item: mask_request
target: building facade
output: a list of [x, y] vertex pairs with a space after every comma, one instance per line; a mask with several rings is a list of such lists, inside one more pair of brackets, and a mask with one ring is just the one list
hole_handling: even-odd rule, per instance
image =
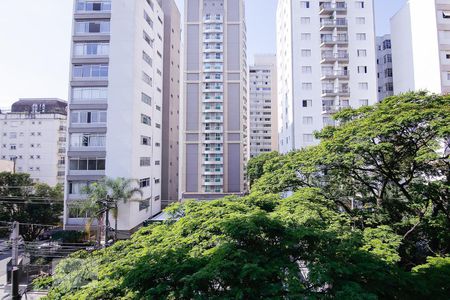
[[250, 111], [249, 121], [250, 157], [254, 157], [260, 154], [278, 150], [278, 101], [276, 63], [276, 55], [256, 55], [254, 59], [254, 65], [249, 67], [249, 93]]
[[390, 96], [394, 95], [393, 76], [392, 51], [391, 42], [391, 38], [389, 34], [381, 37], [377, 37], [377, 65], [378, 71], [377, 75], [378, 83], [378, 102]]
[[332, 114], [342, 108], [349, 107], [357, 108], [366, 105], [374, 104], [377, 100], [377, 69], [376, 62], [373, 0], [357, 1], [330, 0], [326, 1], [313, 0], [308, 1], [279, 0], [277, 12], [277, 42], [279, 119], [279, 148], [282, 153], [316, 144], [314, 132], [320, 130], [325, 126], [334, 124], [331, 118]]
[[10, 112], [4, 112], [0, 113], [0, 160], [13, 160], [16, 173], [28, 173], [35, 182], [41, 182], [53, 186], [64, 183], [65, 167], [66, 137], [66, 129], [67, 115], [66, 110], [67, 102], [59, 99], [21, 99], [13, 104]]
[[104, 177], [115, 178], [121, 177], [135, 179], [143, 192], [142, 201], [131, 201], [120, 203], [118, 213], [118, 230], [130, 232], [150, 217], [161, 211], [161, 169], [163, 62], [164, 40], [164, 16], [160, 2], [152, 0], [75, 0], [74, 4], [69, 116], [67, 165], [65, 199], [65, 228], [82, 225], [86, 222], [85, 216], [78, 214], [71, 204], [75, 201], [85, 200], [84, 187]]
[[391, 18], [391, 27], [392, 49], [394, 76], [394, 88], [395, 94], [409, 91], [426, 90], [436, 93], [450, 93], [450, 4], [448, 0], [408, 0], [405, 4], [395, 16]]
[[183, 199], [214, 199], [229, 194], [240, 194], [245, 192], [247, 188], [244, 171], [248, 156], [247, 91], [246, 32], [244, 0], [185, 0], [185, 46], [184, 93], [182, 123], [181, 175], [182, 174], [181, 190]]
[[163, 100], [162, 143], [162, 167], [161, 190], [161, 197], [163, 206], [175, 202], [179, 199], [179, 137], [180, 97], [180, 76], [181, 72], [180, 68], [181, 64], [180, 60], [181, 56], [181, 16], [174, 0], [163, 0], [162, 5], [164, 13], [164, 50], [163, 83]]

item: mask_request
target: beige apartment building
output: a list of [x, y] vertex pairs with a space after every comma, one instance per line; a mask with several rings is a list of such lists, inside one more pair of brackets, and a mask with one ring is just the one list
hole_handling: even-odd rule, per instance
[[184, 92], [182, 121], [181, 175], [181, 191], [183, 199], [195, 199], [204, 200], [220, 198], [225, 195], [246, 193], [247, 188], [244, 170], [248, 158], [247, 92], [246, 30], [244, 0], [185, 0], [185, 47]]
[[181, 72], [180, 68], [181, 29], [181, 16], [178, 8], [173, 0], [163, 0], [162, 5], [164, 16], [164, 51], [163, 74], [163, 95], [162, 126], [162, 153], [161, 162], [162, 166], [161, 191], [162, 206], [164, 207], [171, 203], [176, 202], [179, 198], [179, 128], [180, 106], [180, 76]]

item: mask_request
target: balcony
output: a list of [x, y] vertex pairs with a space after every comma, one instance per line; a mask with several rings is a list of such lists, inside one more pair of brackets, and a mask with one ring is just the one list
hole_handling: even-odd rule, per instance
[[222, 186], [223, 184], [223, 179], [205, 179], [203, 183], [204, 186]]
[[209, 24], [217, 23], [221, 23], [223, 22], [223, 18], [221, 15], [220, 17], [214, 16], [205, 16], [203, 19], [204, 23]]
[[329, 2], [325, 2], [320, 5], [319, 15], [331, 15], [335, 12], [338, 14], [343, 14], [347, 12], [347, 6], [345, 2], [339, 2], [333, 3]]
[[219, 165], [223, 164], [223, 158], [204, 158], [203, 163], [203, 165], [214, 165], [221, 164]]
[[205, 97], [203, 100], [204, 103], [223, 103], [223, 98], [221, 97]]
[[220, 26], [213, 26], [215, 25], [211, 26], [211, 24], [208, 28], [208, 26], [205, 27], [203, 32], [206, 33], [222, 33], [223, 31], [223, 27], [219, 25]]
[[214, 56], [210, 57], [204, 57], [203, 59], [203, 63], [222, 63], [223, 61], [223, 56], [218, 57]]
[[322, 97], [328, 97], [345, 96], [349, 96], [350, 94], [350, 89], [348, 88], [341, 88], [337, 89], [323, 89], [322, 92]]
[[322, 75], [321, 80], [325, 80], [344, 79], [349, 79], [349, 71], [347, 70], [332, 70], [334, 71], [326, 72], [323, 74]]
[[204, 151], [202, 152], [205, 154], [223, 154], [223, 148], [213, 147], [205, 147]]
[[223, 52], [223, 47], [204, 47], [203, 50], [204, 53], [219, 53]]
[[211, 117], [205, 116], [203, 119], [203, 123], [223, 123], [223, 116]]
[[204, 109], [204, 113], [223, 113], [223, 108], [222, 106], [218, 106], [213, 105], [209, 106], [205, 106]]
[[220, 66], [206, 66], [208, 65], [204, 66], [204, 71], [205, 73], [214, 72], [214, 73], [217, 72], [223, 72], [223, 66], [219, 65]]
[[322, 64], [327, 63], [342, 62], [342, 63], [350, 61], [349, 60], [349, 54], [347, 53], [333, 53], [327, 54], [329, 53], [323, 53], [321, 62]]
[[348, 23], [346, 19], [323, 19], [322, 18], [321, 23], [320, 31], [327, 31], [335, 29], [335, 28], [339, 30], [347, 29], [348, 27]]
[[332, 47], [335, 45], [348, 45], [348, 39], [346, 36], [345, 38], [343, 37], [334, 36], [331, 38], [322, 38], [321, 41], [321, 47]]
[[337, 112], [338, 110], [336, 106], [332, 105], [324, 105], [322, 108], [322, 114], [333, 114]]
[[211, 168], [213, 169], [209, 168], [211, 169], [204, 169], [203, 174], [206, 175], [223, 175], [224, 173], [224, 172], [223, 168], [216, 168], [218, 169]]
[[222, 43], [223, 41], [223, 36], [217, 36], [213, 35], [213, 36], [206, 37], [205, 35], [204, 40], [204, 42], [209, 43], [213, 42], [216, 43]]
[[205, 93], [218, 92], [222, 93], [223, 92], [223, 88], [222, 86], [218, 86], [208, 87], [205, 86], [203, 89], [204, 94]]

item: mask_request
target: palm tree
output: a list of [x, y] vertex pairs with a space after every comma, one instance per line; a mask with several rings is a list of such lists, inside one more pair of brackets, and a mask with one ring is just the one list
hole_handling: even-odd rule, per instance
[[107, 198], [108, 194], [107, 188], [103, 181], [99, 181], [85, 187], [82, 191], [87, 195], [87, 199], [79, 201], [73, 205], [78, 208], [81, 213], [90, 215], [86, 224], [86, 230], [90, 237], [90, 228], [94, 220], [97, 219], [97, 241], [100, 245], [101, 239], [101, 235], [105, 210], [102, 205], [102, 201]]
[[139, 195], [141, 199], [143, 195], [142, 191], [139, 187], [139, 181], [132, 179], [128, 179], [120, 177], [115, 179], [107, 178], [105, 180], [105, 184], [107, 188], [108, 192], [108, 199], [109, 205], [112, 210], [112, 215], [115, 220], [115, 225], [114, 240], [117, 241], [117, 234], [118, 212], [118, 204], [121, 202], [126, 203], [129, 201], [141, 201], [137, 199], [133, 199], [134, 195]]

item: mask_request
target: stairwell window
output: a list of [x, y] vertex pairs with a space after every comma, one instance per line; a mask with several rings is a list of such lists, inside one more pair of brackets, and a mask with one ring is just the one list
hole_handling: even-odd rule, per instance
[[301, 52], [301, 56], [304, 57], [310, 57], [312, 52], [311, 51], [310, 49], [302, 49]]
[[368, 90], [368, 83], [366, 82], [361, 82], [357, 84], [359, 85], [358, 86], [360, 90]]
[[305, 90], [312, 90], [312, 83], [302, 83], [302, 89]]
[[149, 75], [144, 72], [142, 72], [142, 80], [149, 85], [152, 86], [152, 79]]
[[367, 74], [368, 68], [367, 70], [367, 66], [358, 66], [358, 73], [361, 74]]

